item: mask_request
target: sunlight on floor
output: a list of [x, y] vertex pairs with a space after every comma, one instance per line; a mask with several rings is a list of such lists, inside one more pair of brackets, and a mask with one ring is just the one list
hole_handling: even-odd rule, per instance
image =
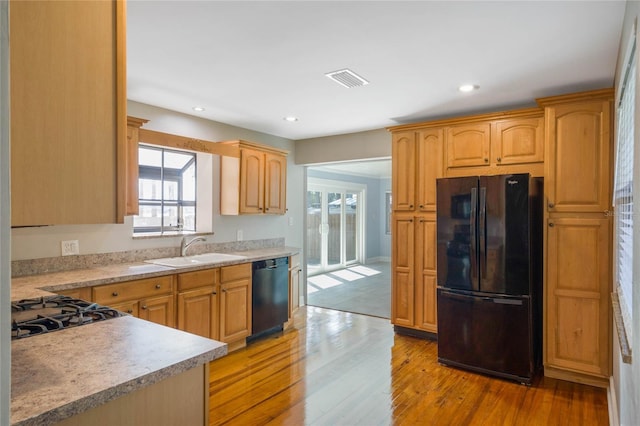
[[349, 268], [309, 277], [308, 280], [307, 293], [310, 294], [322, 290], [341, 285], [353, 281], [367, 277], [381, 274], [381, 271], [360, 265]]

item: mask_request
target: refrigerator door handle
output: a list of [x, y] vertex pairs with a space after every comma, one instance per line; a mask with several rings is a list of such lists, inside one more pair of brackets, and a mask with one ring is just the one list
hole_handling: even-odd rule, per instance
[[477, 254], [476, 232], [477, 222], [476, 214], [477, 198], [477, 188], [473, 187], [475, 188], [471, 188], [471, 198], [470, 202], [471, 206], [470, 211], [470, 250], [471, 272], [471, 276], [474, 282], [478, 275]]
[[523, 305], [523, 301], [518, 299], [508, 299], [494, 298], [492, 302], [497, 304], [514, 305], [519, 305], [519, 306]]
[[480, 187], [479, 206], [479, 221], [478, 226], [480, 261], [480, 275], [482, 279], [487, 277], [486, 271], [487, 269], [486, 246], [486, 187]]

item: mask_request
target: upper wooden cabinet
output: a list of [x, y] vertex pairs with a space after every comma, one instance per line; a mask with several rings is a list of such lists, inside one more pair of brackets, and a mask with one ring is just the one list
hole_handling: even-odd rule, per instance
[[495, 121], [492, 125], [491, 161], [500, 166], [504, 165], [528, 163], [542, 162], [544, 158], [544, 117], [537, 117], [535, 118], [525, 118]]
[[579, 94], [540, 99], [537, 101], [545, 107], [547, 147], [545, 181], [545, 190], [547, 197], [547, 206], [550, 212], [603, 212], [609, 209], [611, 202], [611, 175], [610, 171], [611, 151], [611, 116], [613, 97], [613, 89], [607, 89]]
[[287, 151], [239, 140], [222, 142], [221, 143], [238, 147], [240, 151], [240, 158], [221, 156], [221, 214], [226, 215], [251, 214], [286, 214], [286, 173]]
[[9, 5], [10, 28], [11, 122], [11, 184], [12, 226], [65, 224], [121, 223], [124, 219], [126, 193], [124, 188], [126, 135], [125, 1], [68, 1], [11, 1]]
[[436, 178], [442, 177], [443, 151], [443, 130], [439, 128], [434, 128], [415, 132], [411, 131], [394, 134], [392, 142], [392, 205], [394, 211], [415, 211], [428, 212], [435, 211], [436, 205]]
[[447, 155], [447, 167], [461, 167], [489, 165], [491, 135], [490, 131], [491, 127], [490, 123], [476, 123], [447, 127], [446, 137]]

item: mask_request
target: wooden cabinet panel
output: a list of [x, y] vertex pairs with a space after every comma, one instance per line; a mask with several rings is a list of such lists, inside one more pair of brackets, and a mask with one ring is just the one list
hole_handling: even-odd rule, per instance
[[170, 327], [175, 327], [175, 315], [174, 311], [175, 303], [174, 295], [167, 295], [141, 300], [139, 303], [139, 318]]
[[600, 219], [576, 218], [550, 218], [548, 222], [547, 244], [547, 286], [546, 333], [547, 365], [554, 367], [589, 373], [602, 377], [609, 377], [609, 330], [611, 322], [609, 313], [610, 276], [610, 219]]
[[56, 291], [56, 293], [65, 296], [86, 301], [92, 301], [91, 287], [84, 287], [82, 288], [70, 289], [66, 290]]
[[410, 211], [414, 209], [415, 201], [415, 155], [416, 149], [414, 132], [405, 132], [393, 135], [392, 144], [392, 192], [393, 196], [392, 201], [392, 207], [394, 211]]
[[95, 302], [109, 306], [116, 303], [158, 295], [169, 294], [173, 292], [173, 276], [163, 276], [159, 277], [98, 286], [93, 288], [93, 299]]
[[417, 150], [418, 154], [417, 173], [417, 205], [419, 211], [432, 212], [436, 212], [436, 179], [443, 176], [443, 149], [444, 133], [442, 128], [434, 128], [421, 131], [417, 133]]
[[178, 291], [182, 292], [203, 287], [215, 286], [215, 285], [219, 284], [220, 276], [220, 268], [214, 268], [210, 269], [200, 270], [191, 272], [181, 273], [177, 275], [177, 281]]
[[297, 254], [289, 257], [289, 263], [290, 267], [289, 272], [289, 313], [288, 317], [291, 319], [299, 307], [300, 287], [301, 274], [300, 261], [300, 256]]
[[286, 210], [286, 165], [287, 159], [285, 156], [266, 153], [265, 156], [265, 213], [272, 214], [285, 214]]
[[221, 177], [220, 196], [221, 214], [226, 215], [251, 214], [286, 214], [286, 207], [287, 151], [240, 140], [220, 142], [221, 144], [233, 146], [239, 148], [240, 154], [240, 159], [222, 156], [221, 161]]
[[264, 206], [264, 153], [259, 151], [243, 148], [241, 152], [240, 196], [240, 213], [248, 214], [262, 213]]
[[416, 277], [415, 292], [416, 326], [421, 329], [435, 333], [437, 332], [436, 296], [437, 275], [436, 270], [437, 265], [436, 258], [437, 229], [435, 218], [429, 217], [422, 217], [417, 218], [416, 229]]
[[603, 212], [609, 208], [611, 201], [610, 188], [611, 184], [610, 167], [611, 136], [610, 129], [611, 100], [598, 100], [589, 102], [580, 102], [546, 107], [546, 127], [548, 152], [546, 165], [545, 184], [549, 210], [555, 212]]
[[216, 340], [219, 339], [219, 325], [218, 290], [216, 286], [209, 286], [184, 292], [178, 294], [177, 305], [177, 328], [181, 330]]
[[124, 199], [117, 184], [121, 150], [126, 146], [125, 28], [125, 4], [119, 1], [83, 2], [11, 1], [10, 8], [11, 144], [11, 226], [70, 224], [121, 223], [124, 219]]
[[505, 165], [527, 163], [542, 162], [544, 158], [544, 117], [537, 118], [527, 118], [498, 121], [493, 124], [493, 132], [491, 148], [492, 162], [498, 165]]
[[392, 303], [391, 322], [396, 325], [410, 327], [414, 325], [414, 221], [412, 217], [394, 217], [393, 221], [392, 242], [393, 245], [392, 250]]
[[446, 135], [447, 159], [447, 167], [461, 167], [489, 165], [490, 145], [491, 141], [490, 128], [490, 123], [478, 123], [448, 127]]
[[135, 317], [139, 317], [139, 304], [137, 300], [131, 301], [118, 303], [109, 305], [110, 308], [117, 310], [121, 312], [127, 313]]
[[251, 279], [244, 279], [228, 283], [223, 282], [221, 286], [220, 303], [220, 340], [224, 342], [231, 342], [241, 340], [245, 338], [251, 334]]

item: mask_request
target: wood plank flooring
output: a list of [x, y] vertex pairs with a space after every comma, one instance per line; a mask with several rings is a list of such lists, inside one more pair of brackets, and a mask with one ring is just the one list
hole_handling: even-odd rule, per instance
[[440, 365], [437, 361], [437, 346], [435, 342], [395, 334], [388, 320], [313, 307], [303, 307], [297, 312], [295, 329], [265, 338], [210, 364], [210, 425], [251, 425], [608, 425], [606, 390], [543, 377], [531, 387]]

